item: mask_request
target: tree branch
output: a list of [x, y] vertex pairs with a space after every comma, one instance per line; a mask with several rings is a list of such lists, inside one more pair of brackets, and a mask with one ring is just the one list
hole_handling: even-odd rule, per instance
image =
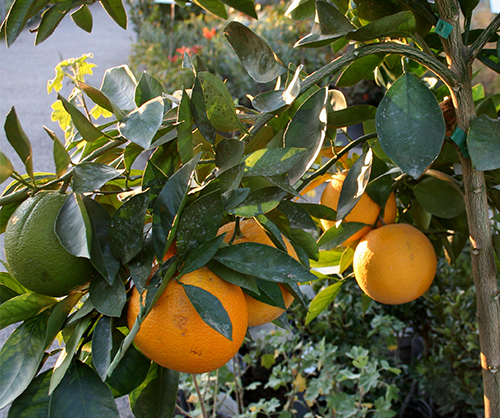
[[480, 35], [469, 48], [469, 55], [471, 60], [475, 59], [484, 46], [489, 42], [491, 37], [499, 30], [500, 26], [500, 14], [497, 14], [492, 22], [488, 26]]

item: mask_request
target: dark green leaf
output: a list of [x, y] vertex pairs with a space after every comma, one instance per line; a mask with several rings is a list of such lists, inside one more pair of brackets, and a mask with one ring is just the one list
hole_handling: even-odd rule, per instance
[[62, 328], [68, 318], [68, 316], [71, 311], [83, 295], [84, 294], [77, 292], [68, 295], [56, 305], [54, 307], [50, 315], [47, 327], [46, 347], [50, 346], [52, 342]]
[[89, 33], [92, 31], [93, 23], [92, 15], [89, 8], [85, 3], [82, 6], [71, 14], [71, 17], [77, 26]]
[[[266, 280], [284, 283], [302, 282], [317, 279], [314, 275], [300, 263], [286, 253], [268, 245], [251, 242], [246, 242], [222, 248], [215, 255], [214, 259], [225, 266], [241, 273], [251, 275]], [[255, 268], [255, 260], [259, 260], [258, 268]]]
[[216, 134], [215, 128], [213, 127], [208, 118], [206, 110], [205, 99], [203, 94], [203, 90], [199, 79], [197, 77], [192, 90], [191, 99], [191, 108], [192, 114], [194, 121], [200, 132], [207, 141], [212, 144], [215, 142]]
[[14, 401], [9, 409], [8, 418], [47, 418], [48, 414], [50, 398], [48, 392], [52, 371], [50, 369], [35, 377], [25, 391]]
[[16, 292], [16, 293], [21, 294], [31, 292], [23, 286], [12, 276], [9, 273], [5, 272], [0, 272], [0, 283]]
[[258, 289], [259, 287], [259, 293], [249, 292], [251, 291], [246, 291], [251, 297], [263, 303], [283, 309], [287, 309], [286, 308], [285, 304], [280, 286], [276, 282], [272, 282], [260, 279], [257, 279]]
[[476, 8], [480, 1], [481, 0], [459, 0], [460, 6], [463, 13], [466, 18], [469, 18], [472, 14], [473, 10]]
[[0, 305], [11, 299], [16, 296], [18, 296], [18, 293], [17, 293], [8, 287], [2, 284], [0, 284]]
[[250, 188], [238, 188], [222, 193], [223, 209], [224, 213], [229, 212], [237, 207], [242, 204], [242, 203], [247, 197], [250, 191]]
[[55, 4], [43, 12], [41, 21], [38, 27], [36, 34], [35, 45], [38, 45], [48, 38], [54, 31], [61, 21], [65, 16], [72, 9], [73, 5], [72, 0], [64, 0]]
[[256, 13], [255, 9], [254, 0], [222, 0], [225, 4], [231, 7], [256, 19], [258, 19], [257, 13]]
[[319, 256], [319, 249], [317, 244], [315, 240], [311, 234], [301, 229], [292, 228], [291, 235], [292, 245], [293, 243], [295, 248], [297, 243], [300, 247], [300, 248], [304, 250], [307, 255], [307, 258], [313, 260], [318, 260]]
[[6, 118], [4, 125], [4, 128], [7, 139], [18, 155], [25, 166], [27, 174], [33, 179], [33, 170], [32, 151], [31, 144], [22, 127], [18, 118], [14, 107], [12, 107]]
[[299, 0], [291, 3], [284, 15], [290, 17], [295, 20], [304, 20], [309, 19], [314, 17], [315, 13], [315, 0]]
[[299, 108], [293, 117], [284, 134], [284, 141], [285, 147], [290, 148], [294, 147], [303, 148], [307, 150], [298, 163], [288, 173], [291, 186], [297, 182], [313, 163], [321, 148], [324, 139], [327, 120], [326, 105], [328, 94], [327, 88], [323, 88], [312, 94]]
[[56, 175], [59, 177], [63, 175], [67, 170], [71, 162], [70, 156], [68, 152], [55, 133], [44, 126], [45, 130], [54, 142], [53, 147], [53, 151], [54, 161], [56, 168]]
[[229, 212], [242, 217], [254, 217], [270, 211], [275, 208], [286, 195], [288, 193], [277, 187], [266, 187], [258, 190], [250, 191], [247, 197], [242, 203], [232, 210]]
[[60, 384], [52, 394], [49, 409], [49, 416], [52, 418], [119, 418], [119, 413], [116, 404], [109, 388], [89, 366], [77, 360], [75, 360], [67, 372]]
[[187, 274], [200, 268], [206, 265], [212, 258], [218, 250], [223, 240], [224, 236], [222, 235], [208, 240], [192, 250], [186, 258], [184, 265], [181, 270], [181, 274]]
[[171, 418], [176, 408], [177, 395], [179, 378], [179, 372], [173, 371], [153, 364], [152, 368], [154, 372], [149, 374], [145, 382], [131, 394], [131, 405], [135, 418], [149, 418], [153, 416], [156, 418]]
[[306, 150], [302, 148], [265, 148], [256, 151], [245, 158], [245, 171], [244, 176], [248, 177], [253, 176], [276, 176], [287, 173], [292, 167], [294, 167], [303, 156]]
[[449, 183], [433, 177], [427, 177], [418, 183], [413, 190], [418, 201], [425, 210], [436, 216], [444, 218], [454, 218], [464, 211], [465, 207], [464, 196], [454, 187]]
[[290, 227], [293, 228], [309, 230], [314, 230], [316, 226], [311, 216], [304, 207], [297, 203], [286, 200], [284, 200], [279, 204], [278, 209], [285, 214], [290, 223]]
[[314, 218], [330, 220], [335, 221], [337, 217], [336, 211], [326, 206], [320, 204], [308, 203], [297, 203], [302, 207]]
[[416, 23], [414, 15], [411, 11], [404, 11], [383, 17], [373, 22], [359, 28], [346, 35], [347, 39], [364, 42], [383, 37], [411, 37], [414, 35], [416, 28]]
[[211, 258], [207, 265], [211, 271], [226, 281], [233, 284], [249, 290], [253, 292], [257, 293], [259, 292], [255, 276], [241, 273], [231, 269]]
[[120, 172], [108, 165], [94, 162], [83, 162], [83, 163], [76, 165], [73, 171], [73, 189], [75, 193], [80, 193], [93, 192], [101, 188], [104, 184], [113, 179], [120, 176]]
[[92, 341], [92, 364], [94, 368], [103, 381], [106, 379], [108, 370], [111, 360], [111, 351], [113, 347], [112, 335], [113, 323], [113, 318], [106, 316], [102, 316], [97, 323], [94, 329]]
[[193, 117], [191, 111], [190, 99], [184, 89], [178, 109], [177, 120], [178, 121], [177, 128], [177, 146], [181, 161], [184, 164], [193, 158], [194, 153], [193, 148], [193, 137], [192, 133]]
[[90, 245], [92, 237], [92, 230], [89, 217], [80, 194], [72, 193], [66, 199], [58, 214], [55, 223], [55, 231], [58, 238], [61, 243], [67, 251], [77, 257], [90, 258]]
[[266, 83], [274, 80], [286, 71], [286, 67], [266, 42], [251, 30], [239, 22], [231, 22], [225, 29], [224, 34], [238, 56], [243, 65], [251, 77], [256, 81], [260, 83]]
[[163, 117], [164, 111], [163, 99], [160, 96], [145, 103], [139, 108], [134, 110], [122, 119], [118, 127], [119, 131], [125, 138], [147, 150], [150, 147], [154, 137], [161, 125]]
[[152, 234], [148, 233], [145, 240], [142, 251], [128, 263], [128, 267], [135, 286], [137, 287], [140, 293], [141, 293], [145, 290], [148, 278], [151, 272], [151, 268], [154, 261], [155, 255], [152, 238]]
[[0, 329], [3, 329], [9, 325], [29, 319], [37, 315], [51, 305], [57, 303], [57, 299], [35, 293], [26, 293], [13, 297], [1, 305], [0, 306]]
[[472, 122], [467, 140], [467, 145], [474, 168], [480, 171], [493, 170], [500, 167], [500, 121], [492, 119], [485, 115], [481, 115]]
[[[122, 119], [125, 115], [125, 114], [106, 94], [95, 88], [83, 82], [79, 81], [75, 83], [80, 89], [86, 93], [93, 102], [107, 110], [111, 112], [116, 116], [118, 120]], [[108, 80], [107, 85], [107, 90], [111, 92], [112, 88], [114, 90], [111, 85], [112, 81]], [[117, 94], [117, 98], [121, 97]]]
[[48, 0], [17, 0], [13, 2], [4, 22], [0, 28], [1, 32], [5, 32], [5, 39], [7, 47], [10, 47], [14, 42], [22, 31], [29, 19], [39, 12], [44, 9], [49, 2]]
[[124, 264], [128, 263], [131, 260], [141, 251], [143, 244], [143, 233], [145, 218], [149, 201], [149, 191], [145, 191], [132, 197], [121, 206], [112, 217], [109, 232], [109, 245], [114, 256]]
[[91, 281], [89, 289], [92, 302], [98, 312], [104, 315], [112, 317], [120, 317], [127, 300], [126, 290], [123, 282], [116, 278], [111, 286], [103, 277], [96, 277]]
[[377, 108], [369, 105], [356, 105], [344, 109], [335, 111], [328, 113], [328, 127], [334, 129], [342, 128], [355, 125], [366, 121], [375, 118]]
[[233, 330], [231, 320], [227, 312], [219, 299], [209, 292], [199, 287], [191, 285], [185, 284], [180, 281], [187, 296], [197, 312], [206, 324], [218, 332], [226, 338], [232, 341], [232, 332]]
[[102, 137], [103, 133], [93, 125], [93, 124], [84, 114], [80, 112], [76, 106], [69, 102], [63, 97], [58, 93], [58, 98], [62, 103], [64, 108], [70, 115], [73, 123], [80, 134], [84, 140], [88, 142], [92, 142]]
[[314, 298], [310, 303], [308, 311], [306, 315], [306, 324], [310, 323], [314, 319], [322, 312], [323, 312], [330, 303], [335, 299], [339, 292], [342, 286], [343, 282], [337, 282], [321, 290]]
[[337, 209], [337, 221], [344, 219], [356, 205], [363, 194], [370, 178], [373, 156], [371, 149], [370, 149], [365, 153], [359, 157], [348, 172], [346, 177], [343, 183], [341, 192], [339, 197]]
[[135, 102], [138, 107], [155, 98], [162, 96], [164, 90], [162, 84], [158, 79], [151, 75], [146, 72], [143, 72], [136, 87], [135, 94]]
[[341, 223], [338, 227], [334, 226], [325, 231], [318, 241], [318, 245], [321, 250], [327, 250], [335, 248], [340, 245], [354, 234], [359, 231], [366, 226], [366, 224], [355, 222], [349, 222], [345, 223]]
[[[100, 92], [120, 109], [123, 111], [128, 112], [132, 111], [136, 109], [135, 98], [136, 80], [128, 67], [124, 65], [116, 67], [106, 70]], [[89, 94], [88, 88], [85, 92]], [[113, 106], [110, 110], [114, 112]], [[91, 96], [90, 96], [93, 101], [95, 99]]]
[[121, 27], [125, 30], [127, 27], [127, 15], [125, 9], [123, 5], [122, 0], [99, 0], [102, 6], [113, 20]]
[[352, 86], [364, 79], [373, 79], [373, 72], [382, 62], [385, 56], [384, 54], [372, 54], [358, 59], [346, 68], [339, 79], [336, 84], [337, 87], [347, 87]]
[[48, 316], [48, 312], [43, 312], [37, 316], [21, 324], [9, 337], [2, 347], [0, 354], [0, 410], [16, 399], [28, 386], [36, 374], [42, 359], [45, 347]]
[[235, 138], [226, 138], [228, 139], [223, 139], [216, 145], [215, 163], [219, 170], [218, 177], [223, 172], [234, 167], [238, 165], [242, 162], [242, 158], [244, 153], [244, 149], [245, 143]]
[[112, 252], [108, 242], [108, 238], [111, 218], [105, 209], [99, 203], [92, 199], [85, 197], [83, 201], [90, 219], [92, 228], [91, 257], [91, 261], [94, 266], [107, 281], [109, 285], [113, 284], [116, 275], [120, 267], [120, 263], [115, 257]]
[[405, 172], [415, 178], [420, 177], [438, 156], [444, 143], [445, 127], [443, 115], [435, 96], [418, 78], [405, 72], [391, 87], [382, 100], [377, 110], [376, 117], [376, 124], [380, 143], [386, 155]]
[[14, 168], [12, 164], [5, 154], [0, 151], [0, 184], [7, 180], [14, 171]]
[[206, 10], [210, 12], [223, 19], [227, 19], [228, 17], [226, 9], [223, 2], [219, 0], [193, 0], [194, 3]]

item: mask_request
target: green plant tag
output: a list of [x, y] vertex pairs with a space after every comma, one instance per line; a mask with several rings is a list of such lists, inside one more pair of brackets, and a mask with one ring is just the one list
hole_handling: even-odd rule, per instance
[[466, 141], [467, 139], [467, 134], [457, 126], [451, 136], [451, 139], [457, 144], [465, 158], [469, 158], [469, 153], [468, 153]]
[[435, 27], [435, 32], [442, 37], [442, 38], [447, 39], [451, 32], [453, 28], [453, 25], [441, 19], [439, 19]]

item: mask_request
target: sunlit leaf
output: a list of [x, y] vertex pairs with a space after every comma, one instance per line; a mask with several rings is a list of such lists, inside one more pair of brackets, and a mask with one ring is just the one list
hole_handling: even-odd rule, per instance
[[14, 171], [14, 168], [12, 164], [5, 154], [0, 151], [0, 184], [7, 180]]
[[103, 133], [93, 125], [93, 124], [84, 114], [79, 111], [77, 107], [68, 101], [63, 97], [59, 93], [58, 98], [62, 103], [65, 109], [70, 115], [73, 123], [80, 134], [84, 140], [88, 142], [92, 142], [102, 137]]
[[73, 189], [75, 193], [93, 192], [101, 188], [104, 184], [113, 179], [120, 176], [120, 172], [108, 165], [100, 163], [90, 162], [84, 162], [75, 166], [73, 172]]
[[2, 329], [9, 325], [29, 319], [37, 315], [49, 306], [57, 303], [57, 299], [51, 297], [33, 293], [25, 293], [12, 298], [0, 305], [0, 329]]
[[403, 11], [391, 15], [385, 16], [355, 30], [346, 35], [347, 39], [359, 41], [367, 41], [378, 38], [387, 37], [411, 37], [414, 35], [416, 28], [416, 23], [414, 15], [411, 11]]
[[256, 151], [245, 158], [245, 171], [244, 175], [247, 177], [252, 176], [276, 176], [287, 173], [290, 169], [296, 165], [306, 151], [305, 149], [295, 148], [272, 148], [268, 149], [264, 148]]
[[306, 315], [306, 324], [310, 323], [314, 319], [326, 309], [331, 302], [335, 299], [339, 292], [342, 286], [343, 282], [337, 282], [332, 284], [318, 292], [314, 298], [310, 303], [308, 311]]
[[[136, 80], [129, 68], [127, 66], [123, 65], [106, 70], [100, 90], [103, 94], [113, 102], [121, 111], [129, 112], [136, 109], [135, 98]], [[113, 111], [115, 109], [112, 108], [107, 110]], [[84, 91], [88, 94], [90, 91]], [[90, 99], [94, 100], [92, 95]]]
[[253, 217], [268, 212], [276, 207], [285, 196], [288, 193], [277, 187], [266, 187], [266, 188], [250, 191], [244, 201], [229, 212], [242, 217]]

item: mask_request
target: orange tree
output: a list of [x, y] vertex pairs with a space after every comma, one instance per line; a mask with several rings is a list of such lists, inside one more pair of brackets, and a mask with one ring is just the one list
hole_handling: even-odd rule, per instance
[[[65, 143], [48, 130], [54, 145], [55, 174], [33, 173], [30, 143], [13, 108], [4, 125], [7, 138], [25, 164], [26, 174], [20, 174], [2, 153], [1, 181], [12, 180], [0, 199], [2, 232], [18, 206], [31, 195], [51, 189], [69, 195], [55, 220], [55, 231], [64, 248], [72, 255], [89, 259], [98, 272], [89, 285], [60, 299], [30, 292], [9, 273], [1, 273], [1, 326], [22, 322], [0, 351], [0, 408], [12, 403], [12, 416], [26, 410], [46, 416], [119, 416], [112, 397], [129, 394], [135, 416], [170, 416], [174, 409], [178, 373], [158, 366], [149, 376], [150, 362], [132, 344], [136, 333], [170, 281], [207, 266], [222, 278], [279, 307], [280, 284], [286, 287], [299, 302], [303, 300], [297, 282], [334, 279], [311, 303], [307, 320], [312, 321], [333, 299], [349, 274], [355, 248], [340, 245], [366, 225], [359, 222], [341, 223], [365, 191], [382, 208], [393, 190], [398, 198], [399, 222], [414, 224], [430, 238], [438, 255], [453, 263], [469, 240], [477, 300], [485, 417], [500, 417], [500, 318], [494, 246], [498, 241], [500, 143], [497, 115], [500, 102], [497, 94], [486, 98], [481, 88], [473, 85], [473, 63], [478, 60], [496, 72], [500, 72], [497, 44], [500, 16], [483, 29], [471, 29], [471, 18], [479, 0], [355, 0], [298, 0], [287, 11], [292, 18], [315, 20], [310, 34], [297, 41], [296, 47], [332, 47], [339, 57], [308, 75], [298, 63], [283, 63], [266, 42], [241, 23], [229, 22], [224, 33], [248, 73], [259, 83], [276, 82], [276, 88], [252, 98], [252, 109], [236, 106], [223, 81], [208, 72], [202, 57], [185, 55], [183, 66], [194, 73], [194, 83], [175, 92], [164, 92], [160, 83], [146, 73], [137, 80], [124, 65], [107, 71], [100, 89], [90, 86], [83, 79], [86, 58], [65, 63], [76, 88], [68, 99], [58, 96]], [[91, 31], [91, 17], [86, 2], [15, 0], [2, 26], [2, 36], [10, 47], [30, 17], [44, 10], [36, 35], [37, 44], [50, 36], [62, 17], [70, 12], [77, 25]], [[351, 160], [336, 210], [296, 200], [309, 184], [335, 170], [336, 162], [356, 147], [363, 154]], [[232, 324], [219, 299], [195, 286], [186, 287], [187, 296], [205, 323], [230, 340]], [[256, 218], [271, 238], [276, 247], [253, 243], [225, 245], [217, 232], [221, 224], [242, 218]], [[348, 87], [371, 77], [386, 90], [378, 107], [362, 104], [348, 106], [338, 87]], [[227, 16], [224, 3], [256, 18], [253, 1], [199, 0], [194, 2], [223, 18]], [[125, 329], [125, 307], [132, 285], [147, 292], [131, 330]], [[328, 277], [310, 270], [310, 261], [327, 259], [340, 266], [340, 274]], [[41, 366], [54, 352], [47, 348], [56, 337], [65, 342], [54, 369], [38, 374]], [[126, 25], [126, 16], [120, 0], [100, 2], [117, 23]], [[343, 144], [336, 140], [337, 131], [362, 122], [364, 134]], [[300, 262], [287, 254], [282, 235], [291, 241]], [[98, 126], [90, 114], [104, 114], [114, 119]], [[320, 219], [338, 221], [319, 235]], [[157, 274], [147, 281], [154, 259], [161, 261]], [[325, 161], [320, 150], [331, 146], [333, 157]], [[165, 257], [173, 241], [178, 246], [176, 255]], [[140, 157], [146, 158], [145, 168], [135, 168]], [[52, 83], [60, 83], [63, 70]]]

